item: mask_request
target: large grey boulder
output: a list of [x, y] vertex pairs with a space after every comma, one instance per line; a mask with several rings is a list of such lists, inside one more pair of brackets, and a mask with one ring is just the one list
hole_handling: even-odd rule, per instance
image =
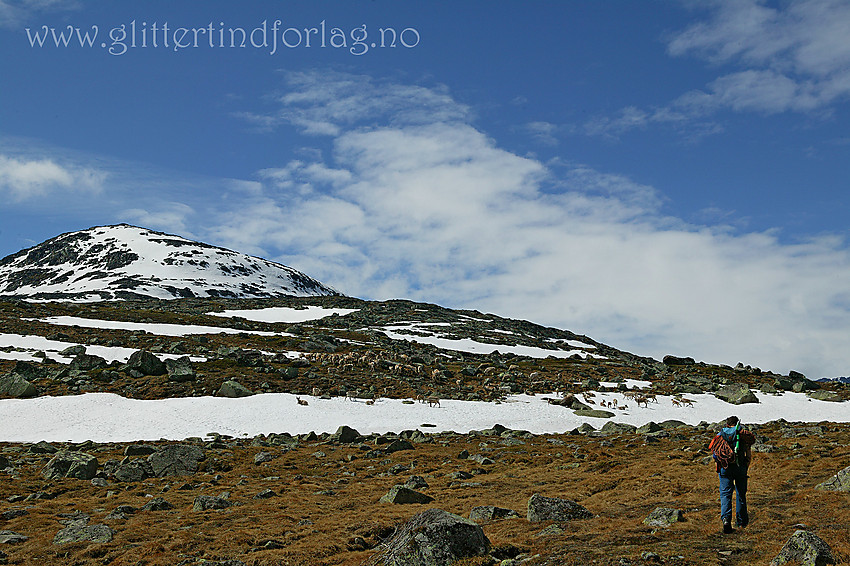
[[666, 528], [677, 522], [683, 521], [683, 513], [680, 509], [664, 508], [660, 507], [653, 510], [648, 517], [644, 520], [644, 524], [654, 527], [659, 527]]
[[529, 500], [527, 504], [527, 519], [529, 522], [556, 521], [568, 521], [577, 519], [592, 518], [593, 514], [585, 508], [573, 501], [559, 498], [555, 498], [545, 497], [535, 493]]
[[68, 366], [70, 370], [89, 371], [108, 367], [108, 363], [106, 359], [99, 356], [82, 353], [74, 357], [74, 359], [70, 362]]
[[825, 566], [836, 562], [829, 545], [816, 535], [810, 532], [798, 529], [789, 539], [783, 547], [777, 557], [771, 562], [771, 566], [781, 566], [789, 563], [800, 564], [800, 566]]
[[738, 405], [748, 403], [759, 403], [758, 399], [746, 384], [738, 383], [725, 386], [714, 393], [716, 397], [731, 404]]
[[371, 566], [448, 566], [462, 559], [487, 555], [490, 549], [490, 542], [479, 525], [471, 521], [439, 509], [429, 509], [414, 516], [388, 541], [381, 552], [373, 556], [367, 563]]
[[232, 379], [227, 381], [223, 382], [218, 392], [218, 396], [232, 398], [239, 398], [254, 395], [252, 391]]
[[82, 452], [59, 452], [45, 465], [41, 472], [42, 476], [46, 479], [53, 480], [64, 478], [74, 478], [84, 480], [90, 480], [95, 477], [98, 467], [98, 462], [96, 457]]
[[601, 433], [608, 434], [624, 434], [635, 433], [637, 426], [625, 423], [619, 423], [612, 421], [608, 421], [610, 422], [606, 422], [600, 430]]
[[425, 504], [434, 501], [432, 497], [413, 490], [402, 485], [395, 485], [390, 489], [388, 493], [381, 497], [379, 501], [383, 503], [404, 504]]
[[830, 491], [850, 492], [850, 466], [840, 471], [829, 479], [816, 486], [816, 489]]
[[599, 409], [582, 409], [580, 410], [574, 410], [574, 415], [582, 417], [605, 418], [610, 418], [616, 415], [612, 412]]
[[346, 444], [354, 442], [361, 436], [358, 431], [346, 425], [342, 425], [337, 430], [330, 438], [332, 440], [341, 443]]
[[15, 373], [11, 373], [0, 377], [0, 396], [5, 396], [17, 398], [28, 398], [38, 396], [38, 391], [35, 386], [20, 375]]
[[165, 361], [165, 365], [169, 381], [178, 382], [183, 382], [194, 381], [197, 376], [196, 372], [188, 356], [183, 356], [176, 359], [168, 359]]
[[137, 371], [143, 375], [156, 376], [167, 374], [166, 364], [148, 351], [140, 350], [133, 353], [128, 360], [127, 365], [128, 369]]
[[131, 460], [127, 458], [121, 462], [115, 470], [113, 475], [116, 481], [123, 482], [139, 482], [155, 475], [152, 466], [147, 460], [139, 458]]
[[199, 467], [199, 462], [205, 460], [205, 454], [203, 450], [196, 446], [176, 444], [164, 447], [148, 457], [147, 461], [150, 465], [155, 477], [162, 477], [180, 475], [190, 475], [198, 471]]

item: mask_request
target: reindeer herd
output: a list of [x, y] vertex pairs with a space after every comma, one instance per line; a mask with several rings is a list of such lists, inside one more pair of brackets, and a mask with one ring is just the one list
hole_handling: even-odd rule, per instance
[[[422, 363], [415, 362], [406, 354], [399, 354], [396, 359], [389, 359], [378, 352], [370, 350], [365, 352], [325, 353], [312, 352], [302, 355], [309, 362], [328, 368], [328, 373], [352, 374], [359, 370], [382, 374], [404, 380], [414, 388], [414, 399], [420, 403], [439, 408], [441, 399], [434, 391], [427, 393], [412, 384], [428, 381], [434, 384], [446, 385], [448, 373], [438, 369], [429, 369]], [[640, 390], [627, 390], [620, 392], [624, 399], [595, 399], [596, 395], [593, 391], [584, 391], [579, 393], [587, 405], [595, 405], [609, 409], [624, 411], [628, 410], [630, 400], [635, 406], [648, 408], [650, 403], [658, 403], [657, 394], [650, 391]], [[381, 398], [381, 393], [372, 386], [368, 390], [360, 389], [345, 389], [345, 399], [372, 405]], [[486, 401], [504, 401], [508, 393], [494, 383], [485, 380], [479, 387], [479, 392]], [[672, 405], [678, 407], [693, 407], [693, 401], [680, 395], [674, 395], [671, 399]], [[544, 397], [547, 402], [561, 404], [570, 394], [565, 390], [557, 393], [562, 400], [556, 400]], [[463, 375], [454, 379], [456, 387], [461, 388], [465, 385]], [[314, 397], [320, 397], [324, 392], [317, 387], [313, 387], [312, 393]], [[383, 397], [388, 397], [392, 394], [386, 386], [383, 390]], [[308, 405], [306, 400], [296, 397], [298, 405]], [[491, 373], [496, 368], [488, 367], [484, 374]]]

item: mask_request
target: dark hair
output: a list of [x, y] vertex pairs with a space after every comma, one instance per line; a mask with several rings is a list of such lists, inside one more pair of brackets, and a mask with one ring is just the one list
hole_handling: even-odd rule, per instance
[[736, 426], [739, 422], [739, 420], [737, 416], [731, 416], [726, 419], [726, 426], [728, 427], [732, 427]]

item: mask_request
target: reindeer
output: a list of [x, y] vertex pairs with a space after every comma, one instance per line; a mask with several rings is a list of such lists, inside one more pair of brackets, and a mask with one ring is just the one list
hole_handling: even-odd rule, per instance
[[308, 406], [308, 402], [306, 400], [302, 400], [300, 397], [296, 396], [296, 400], [298, 404], [298, 405], [307, 406]]
[[436, 397], [428, 397], [427, 400], [429, 407], [440, 407], [440, 399]]
[[637, 395], [634, 399], [639, 408], [642, 403], [647, 409], [648, 407], [648, 401], [649, 401], [647, 397], [642, 395]]

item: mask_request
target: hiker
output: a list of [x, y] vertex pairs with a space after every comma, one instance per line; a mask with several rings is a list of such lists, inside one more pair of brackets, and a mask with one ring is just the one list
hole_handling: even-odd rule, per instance
[[732, 416], [725, 420], [726, 426], [715, 436], [710, 445], [716, 465], [716, 470], [719, 476], [719, 485], [721, 505], [721, 518], [723, 525], [723, 533], [728, 534], [734, 532], [732, 525], [732, 495], [736, 492], [736, 525], [741, 528], [746, 527], [749, 521], [746, 498], [748, 474], [748, 469], [751, 459], [750, 447], [755, 441], [754, 435], [749, 431], [742, 429], [738, 417]]

